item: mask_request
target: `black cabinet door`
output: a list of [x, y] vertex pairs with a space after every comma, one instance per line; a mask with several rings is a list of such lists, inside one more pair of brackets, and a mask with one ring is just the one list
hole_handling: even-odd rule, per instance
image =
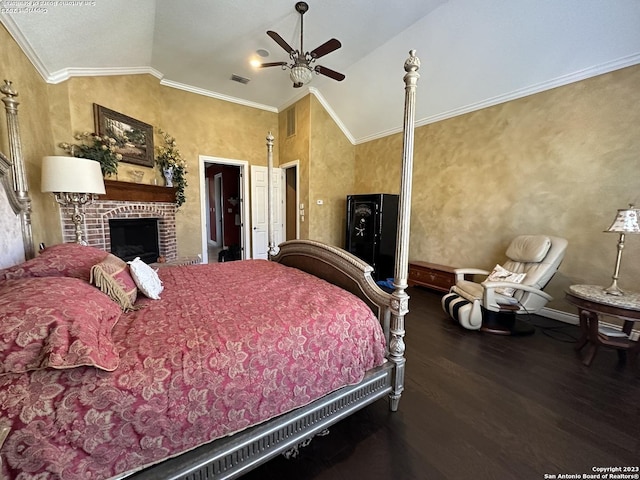
[[347, 224], [345, 249], [370, 265], [374, 268], [374, 280], [384, 280], [393, 277], [397, 223], [398, 196], [389, 194], [368, 194], [366, 195], [348, 195], [347, 200]]
[[378, 204], [375, 200], [354, 198], [352, 202], [351, 208], [348, 214], [348, 246], [347, 250], [366, 262], [375, 267], [376, 254], [377, 250], [377, 240], [379, 227], [378, 216]]

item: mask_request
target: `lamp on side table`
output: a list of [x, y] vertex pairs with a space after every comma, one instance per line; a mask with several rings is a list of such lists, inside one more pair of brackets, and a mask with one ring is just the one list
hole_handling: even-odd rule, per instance
[[621, 260], [622, 251], [624, 247], [625, 235], [626, 233], [636, 234], [640, 233], [640, 225], [638, 221], [640, 213], [631, 203], [627, 209], [619, 209], [615, 218], [612, 224], [605, 232], [614, 232], [620, 234], [618, 245], [616, 261], [612, 284], [604, 290], [606, 294], [619, 296], [624, 294], [617, 284]]
[[82, 210], [85, 204], [93, 202], [97, 194], [105, 194], [105, 188], [100, 163], [94, 160], [74, 157], [60, 156], [48, 156], [43, 158], [41, 182], [41, 192], [54, 192], [55, 199], [61, 206], [73, 206], [72, 220], [75, 226], [76, 244], [88, 245], [83, 238], [82, 222], [84, 217]]

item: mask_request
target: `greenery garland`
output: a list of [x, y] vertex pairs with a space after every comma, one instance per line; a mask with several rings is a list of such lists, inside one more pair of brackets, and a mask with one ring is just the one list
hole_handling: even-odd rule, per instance
[[174, 137], [171, 136], [159, 128], [159, 132], [164, 141], [165, 145], [160, 145], [156, 147], [157, 153], [155, 160], [156, 164], [163, 173], [165, 169], [172, 169], [173, 173], [173, 183], [176, 188], [176, 206], [179, 207], [186, 201], [185, 193], [185, 189], [187, 185], [186, 176], [187, 172], [186, 163], [179, 151]]
[[97, 134], [88, 132], [74, 134], [75, 139], [82, 142], [81, 144], [60, 143], [59, 147], [72, 156], [80, 158], [92, 159], [100, 163], [103, 176], [117, 175], [119, 161], [122, 161], [122, 155], [116, 152], [117, 147], [115, 138], [107, 136], [101, 136]]

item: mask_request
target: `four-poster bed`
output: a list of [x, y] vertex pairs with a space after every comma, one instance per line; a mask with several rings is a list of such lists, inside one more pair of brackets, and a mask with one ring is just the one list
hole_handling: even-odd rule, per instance
[[[4, 188], [0, 188], [0, 195], [6, 196], [6, 201], [1, 202], [4, 209], [8, 203], [16, 216], [6, 215], [3, 219], [3, 225], [7, 226], [1, 237], [3, 250], [11, 252], [7, 258], [0, 258], [0, 268], [6, 266], [17, 259], [28, 259], [33, 258], [35, 254], [32, 236], [31, 221], [31, 201], [29, 195], [19, 130], [17, 93], [12, 87], [11, 82], [5, 80], [4, 86], [0, 87], [0, 92], [5, 95], [1, 98], [5, 105], [9, 146], [9, 158], [0, 152], [0, 180]], [[15, 238], [22, 238], [22, 243], [11, 240]], [[19, 235], [13, 235], [18, 231]]]
[[[0, 177], [9, 197], [15, 196], [13, 214], [21, 219], [25, 261], [0, 271], [0, 311], [18, 312], [34, 296], [39, 312], [59, 312], [58, 324], [44, 323], [45, 330], [84, 315], [94, 330], [77, 334], [75, 325], [68, 329], [71, 340], [86, 341], [71, 355], [57, 355], [56, 345], [30, 363], [20, 349], [3, 353], [0, 377], [0, 449], [2, 474], [12, 479], [20, 471], [25, 478], [187, 478], [235, 478], [276, 455], [293, 453], [340, 419], [387, 395], [392, 412], [396, 410], [404, 387], [404, 317], [408, 311], [407, 280], [415, 94], [419, 64], [414, 50], [405, 64], [405, 108], [403, 160], [394, 289], [391, 295], [381, 290], [372, 279], [372, 268], [344, 250], [309, 240], [284, 241], [276, 252], [270, 235], [270, 261], [256, 260], [166, 268], [158, 271], [165, 288], [161, 300], [137, 299], [141, 308], [127, 313], [89, 283], [89, 270], [109, 253], [71, 243], [50, 247], [34, 259], [30, 230], [27, 182], [7, 182], [24, 175], [18, 133], [10, 135], [11, 161], [0, 155]], [[0, 344], [33, 345], [43, 324], [30, 318], [28, 341], [3, 326], [19, 316], [0, 318]], [[54, 297], [59, 291], [77, 292], [77, 299], [67, 305]], [[273, 137], [267, 139], [269, 170], [272, 166]], [[160, 413], [171, 410], [176, 416], [166, 419]], [[84, 340], [98, 331], [100, 341]], [[251, 282], [252, 293], [241, 289], [241, 285]], [[8, 114], [16, 105], [4, 99]], [[216, 285], [215, 301], [211, 300], [211, 285]], [[211, 417], [225, 415], [216, 424]], [[76, 310], [88, 300], [91, 306]]]

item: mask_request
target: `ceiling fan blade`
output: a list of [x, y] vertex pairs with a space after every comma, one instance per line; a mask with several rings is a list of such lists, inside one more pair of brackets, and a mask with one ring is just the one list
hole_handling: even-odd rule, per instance
[[316, 59], [328, 54], [340, 48], [341, 46], [341, 42], [334, 38], [332, 38], [309, 53], [312, 58]]
[[277, 43], [286, 51], [290, 54], [296, 51], [277, 33], [273, 31], [266, 31], [267, 35], [269, 36]]
[[263, 63], [257, 66], [260, 68], [276, 66], [283, 66], [287, 65], [287, 62], [271, 62], [267, 63]]
[[340, 81], [344, 80], [346, 78], [344, 74], [335, 71], [326, 67], [324, 67], [319, 65], [317, 66], [316, 66], [314, 70], [318, 73], [329, 77], [335, 80]]

